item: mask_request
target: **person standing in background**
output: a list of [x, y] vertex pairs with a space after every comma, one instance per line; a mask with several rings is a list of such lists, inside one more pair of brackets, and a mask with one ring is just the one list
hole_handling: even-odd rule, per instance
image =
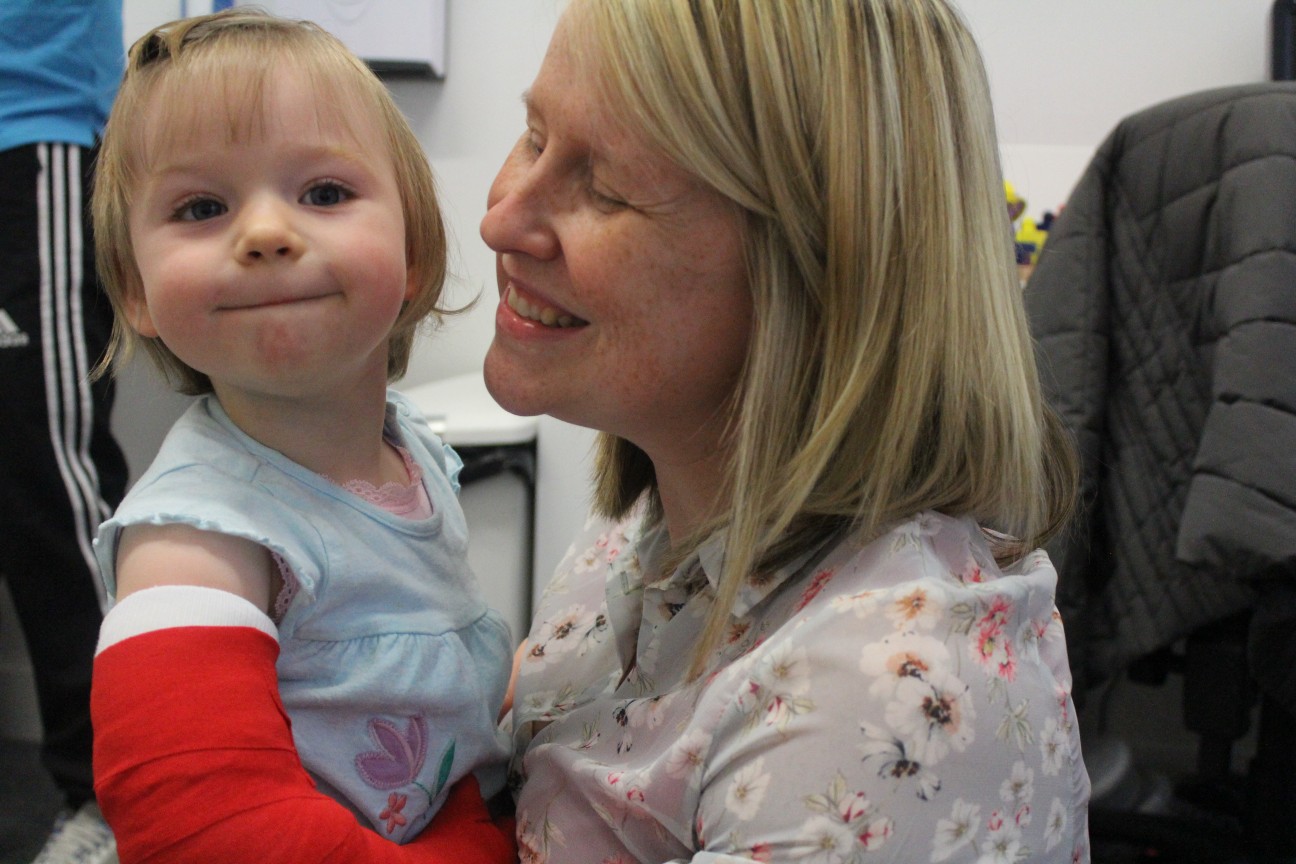
[[89, 376], [111, 334], [112, 311], [96, 280], [88, 202], [98, 134], [108, 114], [123, 67], [122, 0], [6, 0], [0, 8], [0, 405], [0, 477], [0, 574], [11, 591], [31, 655], [43, 730], [42, 761], [66, 800], [36, 864], [117, 862], [116, 845], [93, 799], [89, 703], [92, 663], [104, 602], [91, 544], [99, 522], [110, 514], [124, 493], [128, 468], [109, 427], [114, 385], [108, 377], [92, 383]]

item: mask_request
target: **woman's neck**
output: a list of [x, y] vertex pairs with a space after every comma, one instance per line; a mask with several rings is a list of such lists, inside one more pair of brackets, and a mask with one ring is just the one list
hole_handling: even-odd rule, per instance
[[716, 499], [723, 485], [724, 459], [717, 453], [703, 458], [678, 462], [654, 461], [654, 470], [666, 528], [673, 548], [699, 530], [715, 515]]

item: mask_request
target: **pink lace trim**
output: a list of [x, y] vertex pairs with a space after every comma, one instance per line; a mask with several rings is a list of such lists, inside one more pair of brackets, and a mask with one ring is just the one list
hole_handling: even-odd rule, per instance
[[429, 518], [432, 513], [430, 501], [422, 482], [422, 471], [406, 448], [395, 446], [402, 458], [409, 478], [407, 483], [389, 482], [377, 487], [365, 480], [353, 480], [338, 484], [348, 491], [398, 516], [415, 519]]
[[[423, 472], [406, 448], [392, 444], [403, 460], [409, 482], [404, 484], [395, 481], [386, 483], [379, 487], [364, 480], [355, 480], [339, 483], [331, 478], [326, 478], [343, 489], [399, 517], [418, 520], [430, 518], [433, 512], [430, 500], [422, 482]], [[300, 583], [284, 558], [276, 553], [271, 554], [283, 580], [283, 585], [274, 602], [272, 618], [277, 623], [282, 620], [300, 588]]]

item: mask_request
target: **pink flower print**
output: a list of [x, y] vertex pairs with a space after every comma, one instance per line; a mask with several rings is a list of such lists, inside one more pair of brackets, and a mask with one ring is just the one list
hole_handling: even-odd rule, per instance
[[976, 622], [975, 641], [973, 654], [979, 664], [985, 667], [1004, 680], [1011, 681], [1015, 679], [1016, 669], [1016, 650], [1007, 632], [1007, 624], [1011, 621], [1013, 609], [1011, 602], [1007, 598], [1000, 596], [993, 600], [987, 612]]
[[379, 819], [385, 821], [387, 834], [391, 834], [396, 828], [407, 824], [407, 819], [401, 812], [407, 802], [407, 796], [393, 792], [388, 796], [388, 806], [379, 814]]
[[[367, 731], [379, 750], [359, 754], [355, 760], [358, 773], [368, 785], [381, 790], [396, 789], [413, 783], [421, 771], [427, 754], [428, 740], [428, 729], [426, 720], [421, 716], [410, 717], [403, 733], [390, 721], [380, 718], [370, 718]], [[403, 807], [403, 795], [400, 800]]]
[[1001, 595], [993, 598], [988, 610], [979, 622], [983, 627], [992, 624], [1002, 627], [1010, 620], [1012, 613], [1012, 602], [1007, 598]]
[[830, 570], [823, 570], [816, 574], [809, 585], [805, 589], [793, 611], [798, 612], [804, 608], [821, 592], [826, 585], [834, 577], [834, 571]]
[[860, 790], [852, 794], [845, 795], [837, 802], [839, 815], [843, 822], [849, 823], [866, 815], [872, 809], [869, 801], [865, 793]]

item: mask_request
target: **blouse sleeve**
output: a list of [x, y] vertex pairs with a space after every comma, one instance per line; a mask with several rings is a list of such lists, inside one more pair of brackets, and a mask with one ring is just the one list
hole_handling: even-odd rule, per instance
[[1025, 571], [978, 583], [982, 571], [971, 557], [957, 570], [901, 537], [882, 557], [822, 571], [800, 589], [790, 618], [724, 671], [703, 695], [689, 735], [709, 740], [697, 812], [698, 862], [735, 860], [852, 862], [1069, 861], [1087, 858], [1087, 778], [1080, 760], [1060, 625], [1053, 611], [1053, 571], [1041, 555]]

